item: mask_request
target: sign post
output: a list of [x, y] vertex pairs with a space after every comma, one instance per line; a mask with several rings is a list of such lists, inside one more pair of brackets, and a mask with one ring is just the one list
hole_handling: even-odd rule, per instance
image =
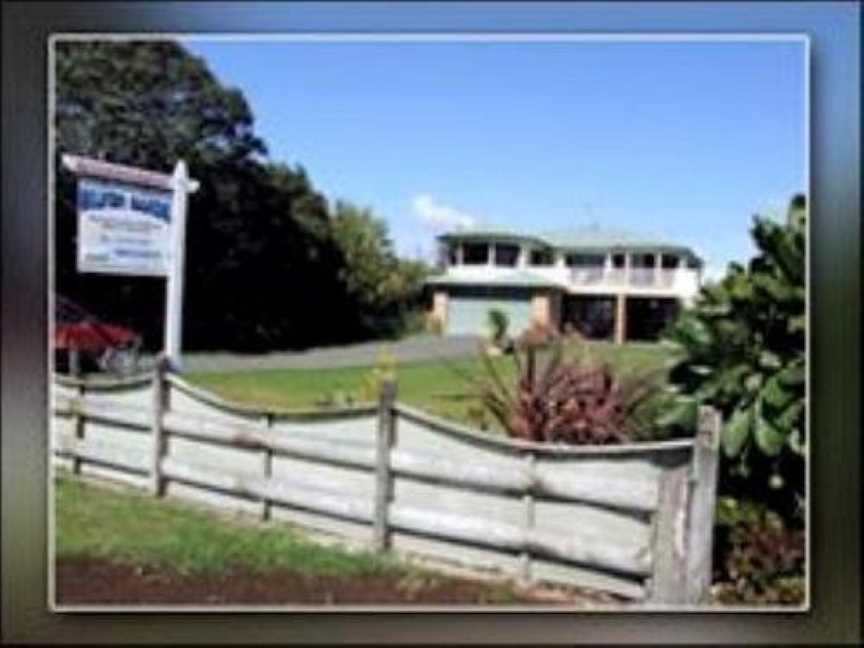
[[198, 182], [189, 178], [185, 162], [179, 159], [171, 176], [143, 169], [76, 156], [63, 155], [63, 165], [78, 176], [78, 271], [83, 272], [137, 276], [166, 276], [166, 301], [164, 327], [164, 352], [172, 368], [181, 370], [182, 334], [182, 314], [187, 204], [188, 194], [197, 191]]
[[187, 209], [187, 195], [190, 191], [190, 183], [185, 162], [181, 159], [176, 165], [171, 179], [173, 192], [171, 214], [170, 242], [168, 264], [169, 270], [167, 279], [164, 351], [173, 369], [178, 371], [182, 369], [181, 360], [182, 338], [182, 318], [185, 254], [186, 217]]

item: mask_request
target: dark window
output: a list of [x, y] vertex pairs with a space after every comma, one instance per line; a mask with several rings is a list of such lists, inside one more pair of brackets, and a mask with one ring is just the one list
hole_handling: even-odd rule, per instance
[[489, 253], [488, 244], [484, 243], [463, 243], [463, 264], [468, 265], [480, 265], [487, 264], [489, 259]]
[[632, 256], [632, 266], [636, 268], [654, 268], [656, 261], [654, 254], [638, 254]]
[[689, 257], [687, 261], [686, 267], [690, 269], [696, 269], [701, 268], [701, 262], [693, 257]]
[[663, 254], [661, 260], [661, 264], [662, 268], [667, 270], [676, 269], [679, 265], [679, 257], [675, 255]]
[[495, 265], [500, 266], [507, 266], [511, 267], [516, 266], [519, 253], [519, 248], [517, 245], [507, 244], [496, 244], [494, 257]]
[[612, 255], [612, 261], [613, 267], [617, 269], [621, 269], [625, 267], [625, 255], [622, 253], [617, 253]]
[[440, 258], [444, 261], [449, 265], [456, 265], [458, 260], [457, 253], [457, 245], [443, 245], [440, 251]]
[[533, 266], [549, 266], [553, 264], [554, 259], [552, 250], [548, 248], [542, 248], [538, 249], [532, 249], [530, 256], [530, 264]]
[[573, 268], [585, 268], [602, 267], [605, 262], [605, 258], [603, 255], [591, 254], [578, 254], [572, 253], [566, 255], [565, 261], [567, 266]]

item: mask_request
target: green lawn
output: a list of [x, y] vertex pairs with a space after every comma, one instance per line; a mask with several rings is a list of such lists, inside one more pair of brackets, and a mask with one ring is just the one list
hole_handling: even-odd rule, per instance
[[115, 561], [164, 567], [183, 573], [223, 571], [231, 567], [241, 566], [254, 571], [281, 568], [317, 575], [359, 576], [377, 574], [397, 569], [395, 561], [366, 552], [361, 553], [315, 544], [288, 526], [251, 526], [214, 515], [198, 508], [167, 500], [157, 500], [132, 489], [105, 488], [60, 474], [55, 482], [55, 515], [56, 559], [103, 558]]
[[[337, 402], [368, 400], [364, 396], [363, 381], [369, 376], [372, 366], [334, 369], [297, 369], [188, 374], [189, 380], [230, 400], [246, 404], [288, 408], [303, 408], [321, 406], [322, 399]], [[401, 401], [441, 416], [468, 423], [476, 423], [476, 401], [471, 398], [466, 375], [481, 375], [484, 370], [476, 356], [457, 360], [443, 360], [397, 365], [398, 397]], [[669, 348], [656, 344], [629, 344], [621, 346], [600, 342], [570, 345], [566, 352], [568, 357], [586, 355], [594, 360], [608, 362], [618, 371], [627, 374], [663, 370], [674, 358]], [[492, 360], [505, 377], [512, 380], [516, 372], [510, 357], [499, 357]]]
[[[112, 487], [86, 482], [61, 472], [55, 480], [55, 536], [58, 600], [64, 603], [103, 604], [241, 603], [260, 604], [356, 602], [360, 603], [428, 601], [501, 604], [535, 601], [533, 593], [518, 591], [509, 580], [483, 581], [448, 575], [390, 554], [381, 555], [341, 545], [319, 545], [288, 523], [251, 523], [166, 499], [155, 499], [129, 487]], [[129, 580], [127, 567], [134, 567], [138, 575]]]

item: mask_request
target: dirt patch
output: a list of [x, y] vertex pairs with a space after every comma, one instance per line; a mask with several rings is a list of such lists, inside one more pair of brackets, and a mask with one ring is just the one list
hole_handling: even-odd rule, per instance
[[210, 574], [184, 574], [164, 568], [128, 564], [93, 558], [59, 559], [55, 569], [57, 605], [278, 605], [291, 604], [308, 605], [469, 604], [504, 605], [602, 605], [604, 601], [596, 597], [552, 596], [547, 592], [523, 590], [507, 584], [497, 584], [447, 576], [385, 574], [353, 577], [300, 574], [286, 570], [275, 570], [265, 573], [255, 573], [242, 569]]

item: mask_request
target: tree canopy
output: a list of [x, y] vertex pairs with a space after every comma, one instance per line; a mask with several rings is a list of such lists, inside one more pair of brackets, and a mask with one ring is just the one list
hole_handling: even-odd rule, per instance
[[[268, 158], [265, 143], [254, 133], [252, 112], [240, 90], [223, 86], [200, 60], [172, 41], [61, 41], [56, 44], [56, 224], [56, 290], [104, 316], [141, 330], [149, 347], [158, 347], [162, 334], [164, 280], [77, 273], [76, 267], [74, 178], [58, 164], [62, 153], [72, 153], [169, 173], [178, 157], [186, 160], [201, 189], [190, 197], [187, 233], [184, 344], [185, 348], [274, 349], [333, 343], [385, 332], [375, 328], [380, 316], [398, 301], [416, 302], [423, 273], [403, 274], [404, 267], [387, 243], [386, 225], [369, 214], [357, 221], [361, 231], [372, 223], [372, 254], [360, 254], [344, 233], [356, 219], [339, 215], [348, 208], [338, 207], [335, 214], [302, 168], [275, 163]], [[382, 284], [370, 282], [370, 272], [379, 258], [387, 280]]]

